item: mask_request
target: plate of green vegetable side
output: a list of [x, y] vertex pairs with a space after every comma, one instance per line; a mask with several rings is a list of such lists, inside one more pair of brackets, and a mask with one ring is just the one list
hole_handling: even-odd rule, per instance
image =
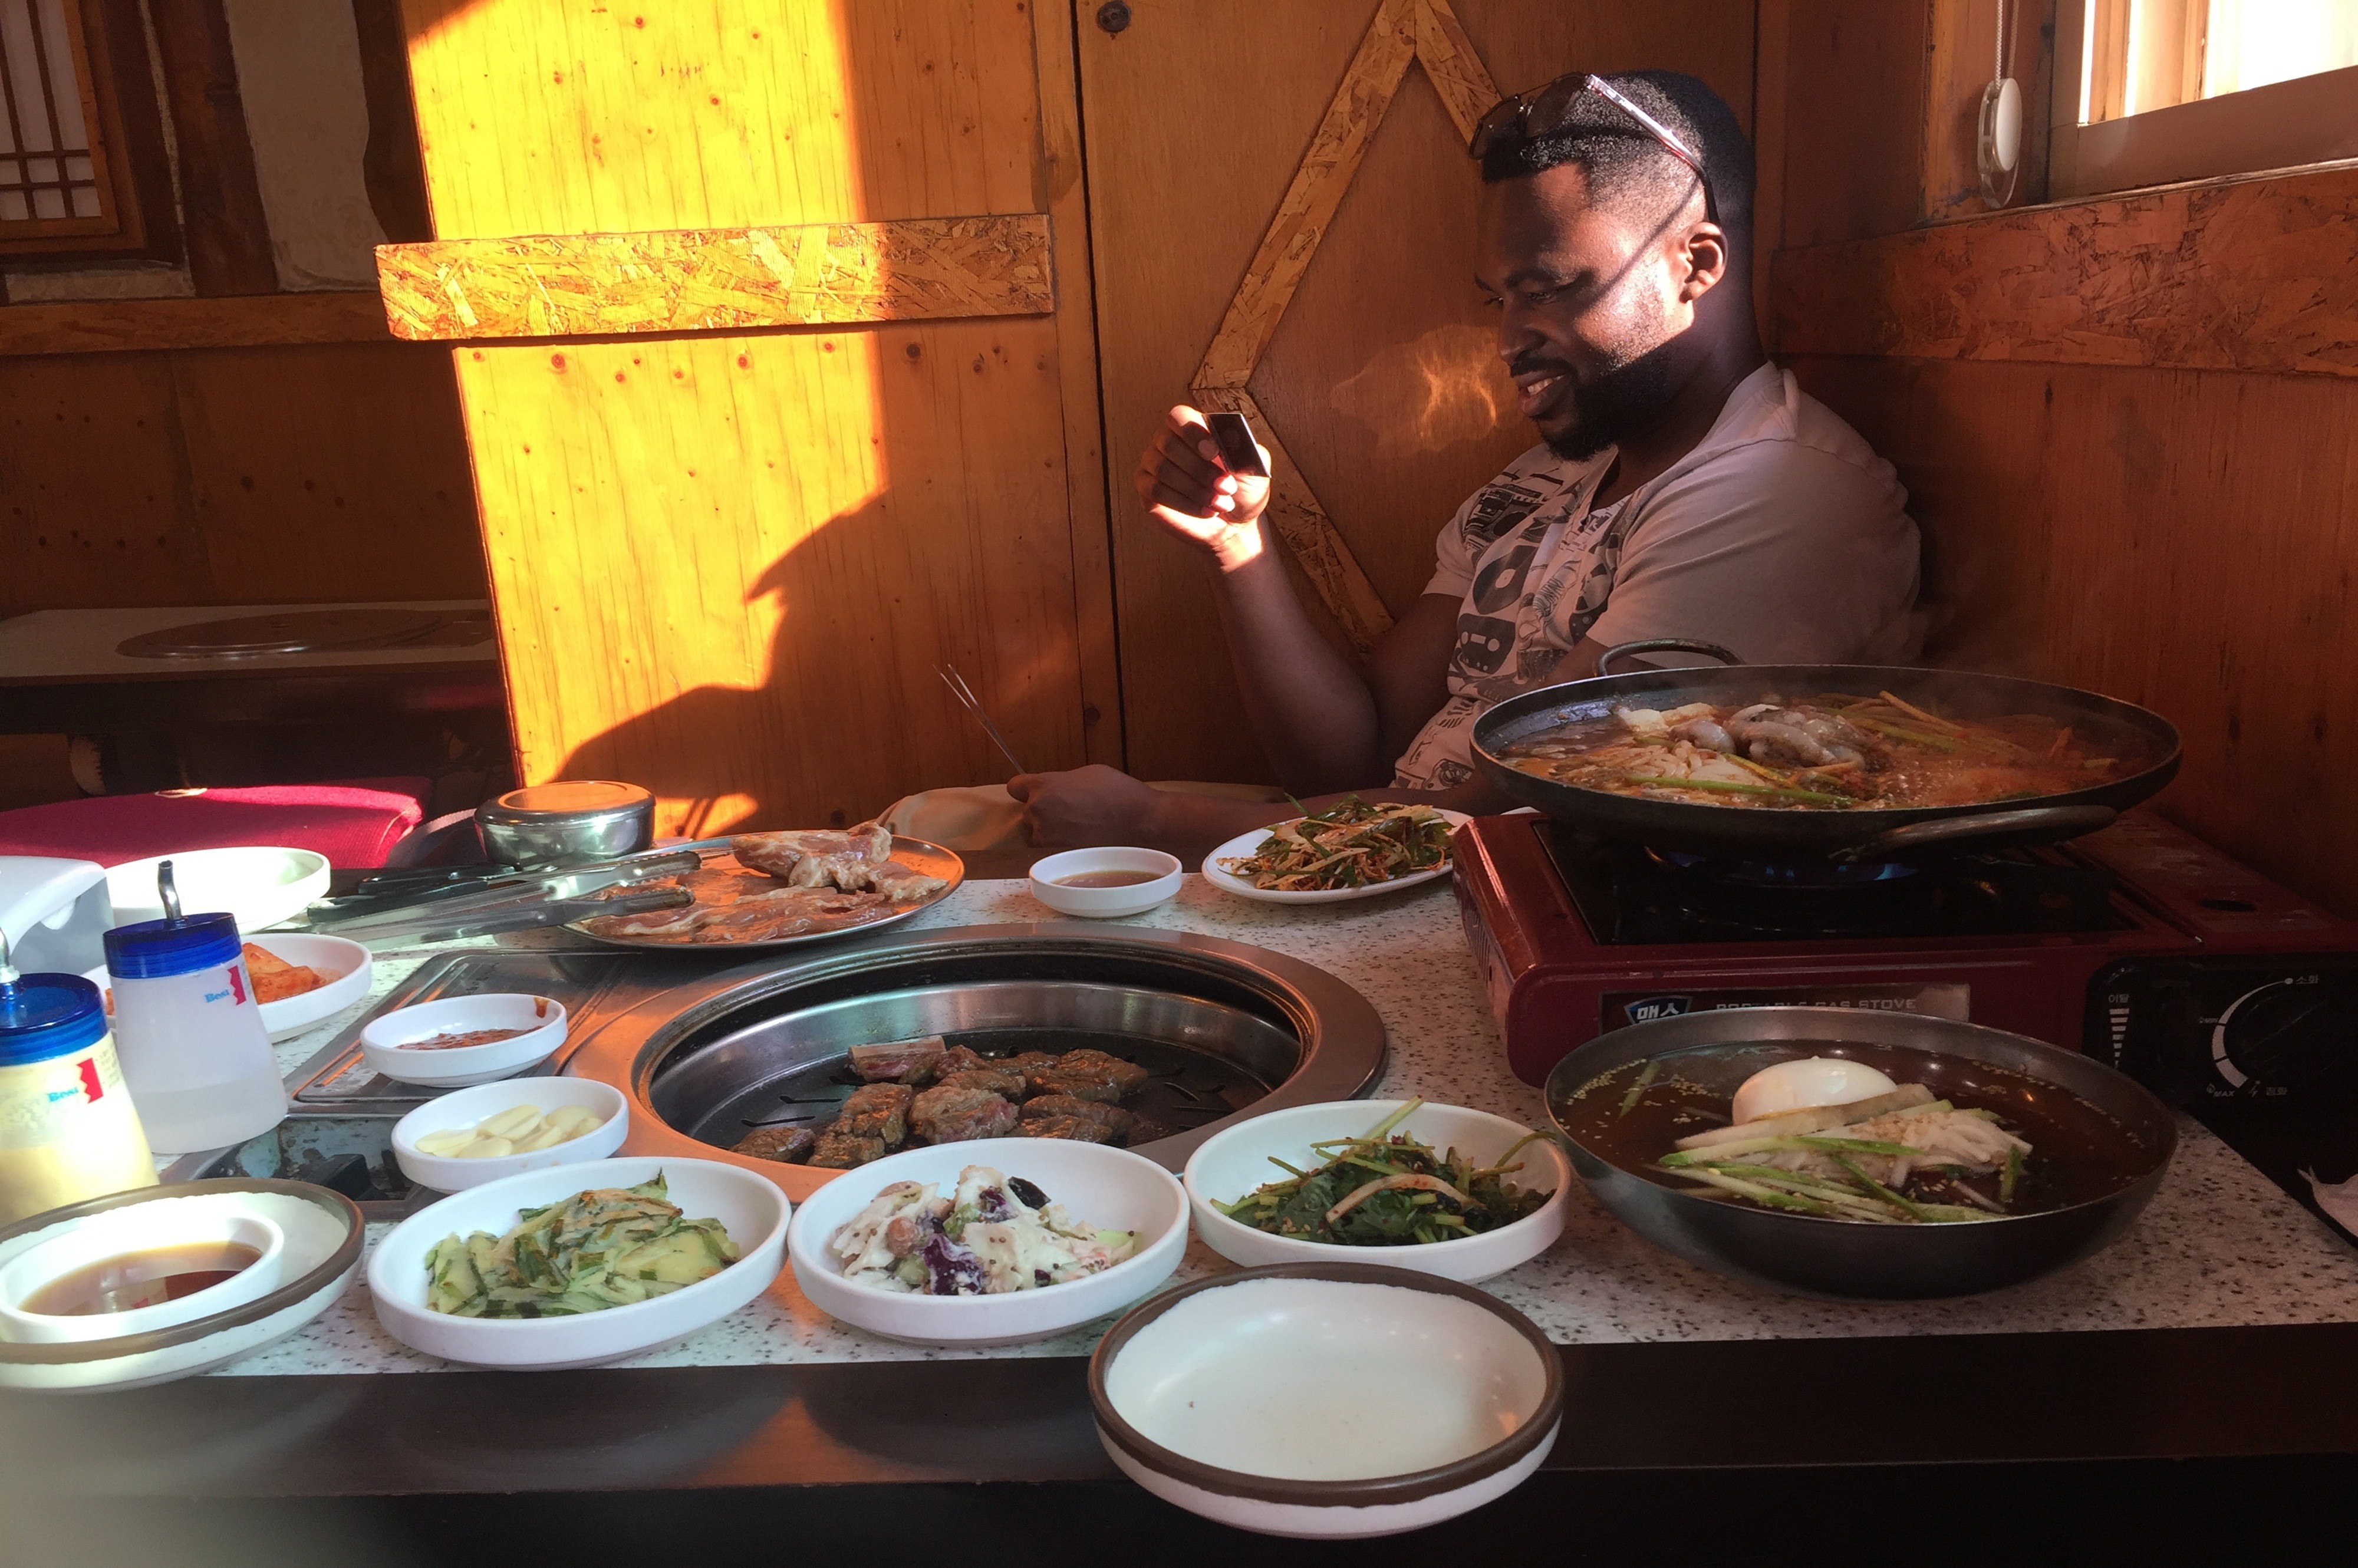
[[1244, 1266], [1345, 1260], [1401, 1268], [1471, 1283], [1498, 1275], [1544, 1252], [1561, 1235], [1574, 1178], [1568, 1159], [1553, 1137], [1482, 1110], [1416, 1101], [1351, 1100], [1315, 1103], [1252, 1118], [1204, 1142], [1183, 1173], [1198, 1237], [1221, 1255]]
[[717, 1161], [641, 1157], [576, 1162], [525, 1173], [479, 1185], [438, 1202], [401, 1223], [377, 1245], [367, 1278], [381, 1326], [405, 1345], [446, 1359], [486, 1368], [554, 1369], [603, 1365], [665, 1346], [741, 1309], [770, 1286], [782, 1266], [791, 1206], [768, 1178]]
[[1369, 898], [1427, 883], [1450, 873], [1450, 836], [1469, 819], [1468, 816], [1427, 806], [1375, 805], [1352, 796], [1327, 809], [1239, 835], [1212, 850], [1200, 868], [1207, 881], [1239, 897], [1279, 903], [1328, 903]]

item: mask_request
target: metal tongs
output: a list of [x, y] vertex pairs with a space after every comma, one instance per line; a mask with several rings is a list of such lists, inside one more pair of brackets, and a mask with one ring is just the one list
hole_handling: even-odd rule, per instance
[[945, 664], [936, 666], [938, 675], [972, 715], [1019, 775], [1027, 772], [958, 671], [952, 665]]
[[726, 847], [727, 839], [715, 839], [577, 866], [534, 871], [516, 871], [420, 887], [411, 881], [373, 892], [365, 882], [356, 893], [315, 902], [306, 912], [309, 931], [366, 942], [448, 939], [568, 923], [595, 916], [640, 914], [685, 907], [694, 900], [686, 887], [652, 888], [600, 898], [608, 890], [698, 871], [706, 853]]

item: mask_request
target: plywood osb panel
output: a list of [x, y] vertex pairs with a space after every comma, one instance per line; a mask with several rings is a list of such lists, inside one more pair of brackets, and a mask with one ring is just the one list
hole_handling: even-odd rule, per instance
[[451, 340], [666, 332], [1043, 314], [1054, 308], [1046, 214], [895, 220], [895, 222], [436, 241], [378, 247], [379, 281], [393, 333], [403, 339]]
[[2358, 376], [2358, 166], [2342, 165], [2306, 174], [2208, 183], [1994, 216], [1843, 244], [1782, 252], [1774, 260], [1775, 329], [1780, 351], [2039, 361]]

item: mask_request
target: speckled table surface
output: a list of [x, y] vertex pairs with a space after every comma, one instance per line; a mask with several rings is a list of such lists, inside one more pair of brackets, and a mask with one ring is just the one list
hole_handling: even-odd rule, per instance
[[[2180, 1149], [2161, 1190], [2125, 1239], [2099, 1257], [2043, 1281], [1976, 1298], [1915, 1303], [1833, 1303], [1777, 1294], [1699, 1271], [1650, 1246], [1576, 1190], [1564, 1235], [1550, 1251], [1486, 1286], [1563, 1344], [2229, 1326], [2358, 1321], [2358, 1252], [2197, 1123], [2182, 1119]], [[1544, 1126], [1541, 1097], [1509, 1075], [1444, 882], [1360, 903], [1309, 907], [1247, 903], [1189, 876], [1174, 902], [1122, 925], [1198, 932], [1267, 947], [1323, 968], [1356, 988], [1377, 1008], [1390, 1033], [1390, 1059], [1377, 1094], [1464, 1104]], [[1104, 1329], [1101, 1322], [1034, 1345], [978, 1352], [926, 1351], [838, 1325], [806, 1299], [788, 1272], [750, 1307], [626, 1367], [665, 1367], [1085, 1355]], [[378, 1327], [364, 1282], [298, 1335], [216, 1375], [444, 1370], [449, 1364], [410, 1351]], [[1022, 923], [1053, 917], [1016, 881], [973, 881], [905, 927]], [[280, 1047], [283, 1067], [297, 1066], [356, 1014], [358, 1008]], [[379, 961], [376, 997], [398, 984], [423, 957], [416, 949]], [[1230, 1266], [1197, 1242], [1176, 1275], [1182, 1281]]]

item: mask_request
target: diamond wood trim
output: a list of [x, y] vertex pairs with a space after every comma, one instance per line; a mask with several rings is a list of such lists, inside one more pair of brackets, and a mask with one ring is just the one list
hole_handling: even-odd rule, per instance
[[1198, 404], [1207, 408], [1245, 412], [1271, 450], [1273, 484], [1267, 516], [1356, 650], [1363, 656], [1393, 622], [1382, 599], [1246, 389], [1412, 63], [1421, 64], [1460, 133], [1466, 135], [1499, 94], [1446, 0], [1384, 0], [1361, 41], [1192, 383]]

